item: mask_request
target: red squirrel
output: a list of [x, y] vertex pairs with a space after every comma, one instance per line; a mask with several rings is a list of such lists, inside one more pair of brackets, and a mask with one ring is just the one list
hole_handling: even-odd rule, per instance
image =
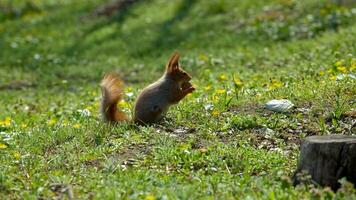
[[[171, 105], [176, 104], [188, 94], [193, 92], [195, 89], [189, 81], [191, 80], [191, 76], [179, 66], [179, 55], [176, 51], [171, 57], [167, 63], [165, 72], [162, 77], [155, 82], [145, 87], [139, 95], [135, 103], [133, 121], [138, 124], [149, 124], [157, 122], [163, 118]], [[117, 103], [122, 99], [123, 91], [123, 83], [118, 75], [110, 73], [106, 75], [101, 82], [100, 86], [102, 91], [101, 112], [104, 120], [109, 122], [130, 121], [126, 114], [117, 108]]]

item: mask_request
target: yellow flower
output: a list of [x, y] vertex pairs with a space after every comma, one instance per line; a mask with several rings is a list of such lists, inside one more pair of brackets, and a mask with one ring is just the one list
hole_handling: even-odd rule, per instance
[[26, 128], [27, 126], [27, 124], [23, 123], [21, 124], [21, 128]]
[[350, 71], [352, 71], [356, 70], [356, 62], [352, 62], [354, 63], [351, 63], [350, 67]]
[[347, 72], [347, 68], [343, 66], [339, 66], [338, 65], [337, 70], [343, 73], [346, 73]]
[[73, 125], [73, 128], [79, 129], [81, 126], [79, 123], [77, 123]]
[[209, 86], [205, 86], [204, 89], [205, 90], [207, 91], [211, 89], [211, 85], [207, 85]]
[[234, 83], [236, 87], [241, 88], [243, 85], [243, 83], [239, 78], [235, 77], [234, 78]]
[[6, 149], [8, 146], [6, 144], [0, 143], [0, 149]]
[[213, 116], [216, 117], [220, 115], [220, 112], [218, 110], [214, 110], [212, 113]]
[[5, 124], [10, 125], [11, 121], [11, 117], [6, 117], [5, 120]]
[[52, 125], [56, 124], [57, 120], [53, 118], [51, 119], [47, 122], [47, 124], [52, 126]]
[[93, 96], [97, 96], [97, 92], [96, 91], [92, 91], [91, 94]]
[[130, 106], [131, 105], [127, 102], [125, 101], [121, 101], [118, 103], [119, 107], [124, 108], [129, 108]]
[[128, 93], [133, 91], [133, 88], [131, 87], [126, 87], [125, 89], [125, 93]]
[[204, 54], [200, 54], [199, 57], [200, 60], [205, 62], [209, 60], [209, 58]]
[[86, 109], [90, 111], [94, 110], [93, 109], [93, 107], [92, 106], [88, 106], [84, 109]]
[[331, 80], [336, 80], [336, 76], [332, 75], [328, 78]]
[[147, 195], [145, 198], [145, 200], [156, 200], [156, 198], [152, 195]]
[[213, 99], [214, 102], [218, 102], [220, 98], [218, 95], [214, 95], [212, 99]]
[[342, 66], [343, 62], [342, 61], [338, 61], [336, 62], [335, 63], [336, 68], [337, 67]]
[[216, 92], [218, 94], [222, 94], [226, 93], [226, 90], [224, 89], [217, 89]]
[[271, 90], [282, 87], [283, 85], [284, 84], [276, 79], [272, 79], [270, 85], [268, 87], [269, 90]]
[[256, 93], [256, 95], [255, 95], [257, 99], [261, 98], [262, 96], [262, 94], [260, 93]]
[[21, 154], [20, 153], [15, 151], [14, 153], [13, 151], [13, 157], [17, 160], [19, 160], [21, 158]]
[[4, 120], [0, 121], [0, 126], [10, 126], [11, 124], [11, 120], [12, 122], [11, 117], [6, 117]]
[[66, 119], [65, 118], [62, 122], [62, 126], [68, 126], [69, 125], [69, 121]]
[[227, 79], [226, 75], [223, 74], [219, 76], [219, 80], [222, 81], [226, 81]]
[[319, 74], [319, 76], [322, 76], [326, 73], [324, 71], [320, 71]]
[[351, 62], [350, 67], [350, 71], [356, 70], [356, 59], [352, 59]]

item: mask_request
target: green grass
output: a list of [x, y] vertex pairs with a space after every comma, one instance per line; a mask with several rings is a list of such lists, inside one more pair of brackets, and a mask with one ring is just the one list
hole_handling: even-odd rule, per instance
[[[347, 2], [339, 6], [332, 1], [309, 0], [299, 1], [293, 0], [243, 1], [223, 0], [177, 0], [171, 1], [159, 0], [143, 1], [112, 17], [90, 17], [91, 12], [106, 1], [82, 0], [49, 0], [15, 1], [5, 0], [0, 6], [0, 81], [0, 199], [37, 199], [66, 198], [70, 189], [76, 199], [309, 199], [333, 199], [356, 198], [355, 191], [344, 182], [342, 190], [336, 193], [320, 187], [309, 185], [292, 186], [291, 179], [297, 163], [300, 141], [308, 135], [339, 134], [355, 134], [355, 115], [349, 114], [356, 109], [355, 97], [356, 89], [355, 78], [336, 79], [339, 74], [355, 74], [356, 69], [356, 5]], [[196, 91], [170, 110], [163, 122], [158, 125], [143, 127], [127, 124], [108, 125], [103, 123], [98, 112], [100, 93], [98, 84], [105, 73], [112, 71], [120, 72], [125, 79], [127, 93], [132, 92], [120, 105], [128, 114], [140, 89], [157, 79], [163, 73], [165, 62], [176, 49], [181, 52], [181, 66], [192, 74]], [[291, 113], [273, 113], [262, 108], [269, 99], [289, 98], [296, 106]]]

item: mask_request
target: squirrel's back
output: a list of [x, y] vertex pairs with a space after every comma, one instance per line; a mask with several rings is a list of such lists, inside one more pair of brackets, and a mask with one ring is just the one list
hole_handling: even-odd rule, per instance
[[169, 107], [172, 103], [171, 102], [172, 94], [178, 90], [179, 90], [179, 85], [175, 82], [165, 78], [166, 77], [159, 78], [159, 80], [143, 89], [143, 91], [139, 95], [136, 102], [135, 106], [134, 117], [134, 121], [138, 123], [153, 123], [160, 120], [167, 111]]

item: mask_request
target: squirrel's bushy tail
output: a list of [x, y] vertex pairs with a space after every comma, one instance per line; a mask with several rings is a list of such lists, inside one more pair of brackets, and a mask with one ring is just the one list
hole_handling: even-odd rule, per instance
[[117, 103], [122, 99], [123, 91], [123, 83], [117, 74], [114, 74], [110, 73], [112, 74], [107, 74], [103, 79], [100, 84], [102, 92], [101, 111], [102, 117], [103, 115], [104, 120], [111, 122], [122, 121], [124, 121], [129, 120], [128, 119], [125, 113], [117, 109]]

